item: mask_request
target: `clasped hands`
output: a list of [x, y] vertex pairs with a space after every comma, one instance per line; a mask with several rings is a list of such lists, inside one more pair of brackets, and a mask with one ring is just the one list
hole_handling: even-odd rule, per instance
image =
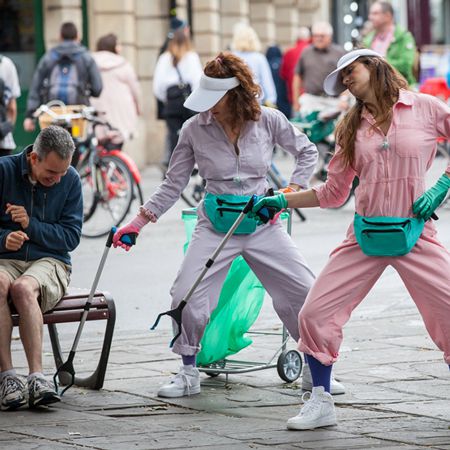
[[[11, 215], [11, 219], [15, 222], [19, 223], [24, 230], [28, 228], [29, 224], [29, 217], [25, 207], [19, 205], [15, 205], [8, 203], [6, 205], [6, 213]], [[17, 231], [13, 231], [7, 235], [6, 239], [5, 244], [6, 249], [10, 251], [18, 251], [23, 245], [25, 241], [29, 240], [28, 235], [23, 231], [19, 230]]]

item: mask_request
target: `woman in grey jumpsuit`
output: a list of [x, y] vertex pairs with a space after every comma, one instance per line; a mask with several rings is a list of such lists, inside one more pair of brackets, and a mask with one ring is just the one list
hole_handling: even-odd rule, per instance
[[[231, 194], [240, 196], [263, 195], [269, 189], [266, 177], [276, 143], [295, 157], [296, 164], [289, 185], [296, 190], [307, 187], [317, 159], [317, 148], [277, 110], [260, 106], [257, 99], [261, 89], [254, 82], [248, 66], [239, 58], [229, 53], [221, 53], [213, 60], [206, 64], [199, 86], [184, 103], [186, 107], [200, 113], [188, 120], [183, 126], [166, 175], [165, 179], [131, 222], [119, 229], [114, 236], [114, 245], [130, 249], [119, 239], [125, 233], [139, 233], [142, 227], [150, 222], [155, 222], [177, 201], [188, 182], [193, 168], [197, 164], [199, 173], [206, 181], [206, 192], [216, 195]], [[158, 391], [158, 395], [164, 397], [178, 397], [200, 393], [199, 373], [195, 366], [195, 356], [200, 350], [199, 344], [210, 316], [217, 304], [221, 288], [231, 264], [237, 256], [242, 255], [272, 298], [274, 309], [294, 340], [298, 341], [298, 315], [315, 277], [278, 219], [275, 223], [259, 226], [250, 234], [233, 235], [199, 285], [184, 309], [182, 333], [173, 346], [173, 351], [182, 356], [183, 364], [178, 374]], [[206, 262], [223, 238], [224, 234], [216, 231], [202, 204], [198, 208], [198, 221], [183, 262], [171, 290], [173, 308], [178, 305], [203, 268]], [[336, 382], [336, 392], [343, 392], [343, 386]]]

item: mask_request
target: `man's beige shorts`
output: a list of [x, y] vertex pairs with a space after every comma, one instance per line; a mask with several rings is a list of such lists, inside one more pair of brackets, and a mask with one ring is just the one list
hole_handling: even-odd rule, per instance
[[70, 277], [71, 267], [54, 258], [46, 257], [38, 260], [27, 262], [9, 259], [0, 259], [0, 271], [7, 273], [12, 282], [21, 276], [30, 276], [38, 281], [40, 288], [40, 296], [39, 300], [42, 313], [51, 310], [65, 294], [70, 281]]

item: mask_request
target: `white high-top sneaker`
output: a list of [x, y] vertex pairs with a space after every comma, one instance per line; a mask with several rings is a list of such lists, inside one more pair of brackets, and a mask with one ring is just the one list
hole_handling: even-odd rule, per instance
[[305, 392], [302, 397], [304, 404], [297, 416], [290, 418], [287, 422], [287, 428], [295, 430], [308, 430], [337, 424], [334, 402], [331, 394], [325, 391], [323, 386], [318, 387], [313, 387], [312, 392], [313, 393]]
[[179, 373], [174, 376], [168, 384], [162, 386], [159, 390], [157, 394], [160, 397], [172, 398], [192, 395], [200, 393], [200, 374], [197, 368], [196, 368], [191, 365], [181, 366]]
[[[313, 389], [313, 385], [312, 378], [309, 365], [305, 364], [303, 367], [302, 378], [302, 389], [306, 391], [310, 391]], [[345, 386], [341, 383], [335, 379], [332, 372], [330, 383], [330, 392], [332, 395], [345, 394]]]

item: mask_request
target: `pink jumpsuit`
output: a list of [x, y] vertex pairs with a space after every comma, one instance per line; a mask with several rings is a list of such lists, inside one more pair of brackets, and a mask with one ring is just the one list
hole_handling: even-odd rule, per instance
[[[450, 365], [450, 253], [436, 240], [436, 231], [432, 222], [428, 221], [421, 237], [410, 253], [400, 257], [372, 257], [364, 255], [356, 241], [352, 225], [348, 228], [347, 236], [343, 243], [331, 253], [330, 259], [314, 284], [299, 315], [300, 351], [309, 354], [328, 366], [336, 361], [342, 339], [342, 329], [348, 320], [354, 308], [362, 301], [389, 264], [396, 269], [420, 312], [428, 332], [435, 343], [444, 353], [444, 360]], [[345, 168], [338, 149], [330, 164], [327, 182], [315, 189], [322, 208], [340, 205], [347, 198], [354, 175], [359, 177], [360, 183], [355, 193], [357, 213], [364, 216], [384, 216], [413, 217], [412, 204], [425, 190], [425, 173], [431, 165], [436, 153], [436, 138], [441, 135], [450, 138], [450, 108], [435, 97], [401, 90], [398, 102], [394, 105], [392, 122], [385, 139], [381, 130], [372, 128], [374, 120], [367, 110], [363, 111], [361, 124], [356, 136], [354, 168]]]
[[[263, 195], [269, 187], [266, 176], [272, 160], [274, 145], [278, 144], [295, 157], [296, 164], [290, 181], [303, 187], [307, 186], [317, 160], [317, 148], [277, 110], [263, 107], [259, 121], [249, 121], [244, 125], [237, 143], [238, 153], [227, 137], [223, 129], [209, 112], [201, 113], [187, 121], [182, 128], [178, 143], [172, 156], [166, 178], [144, 207], [153, 217], [159, 217], [176, 202], [187, 183], [195, 163], [198, 167], [199, 173], [206, 181], [206, 190], [214, 194]], [[199, 345], [211, 313], [217, 304], [221, 288], [231, 263], [238, 255], [242, 255], [272, 298], [274, 308], [293, 339], [298, 340], [298, 313], [314, 280], [313, 274], [281, 223], [277, 221], [274, 225], [259, 226], [253, 234], [232, 236], [193, 294], [183, 311], [183, 325], [182, 334], [174, 344], [173, 352], [183, 355], [193, 355], [199, 351]], [[171, 291], [172, 307], [176, 307], [186, 294], [225, 234], [215, 232], [201, 205], [198, 209], [198, 221], [184, 259]]]

